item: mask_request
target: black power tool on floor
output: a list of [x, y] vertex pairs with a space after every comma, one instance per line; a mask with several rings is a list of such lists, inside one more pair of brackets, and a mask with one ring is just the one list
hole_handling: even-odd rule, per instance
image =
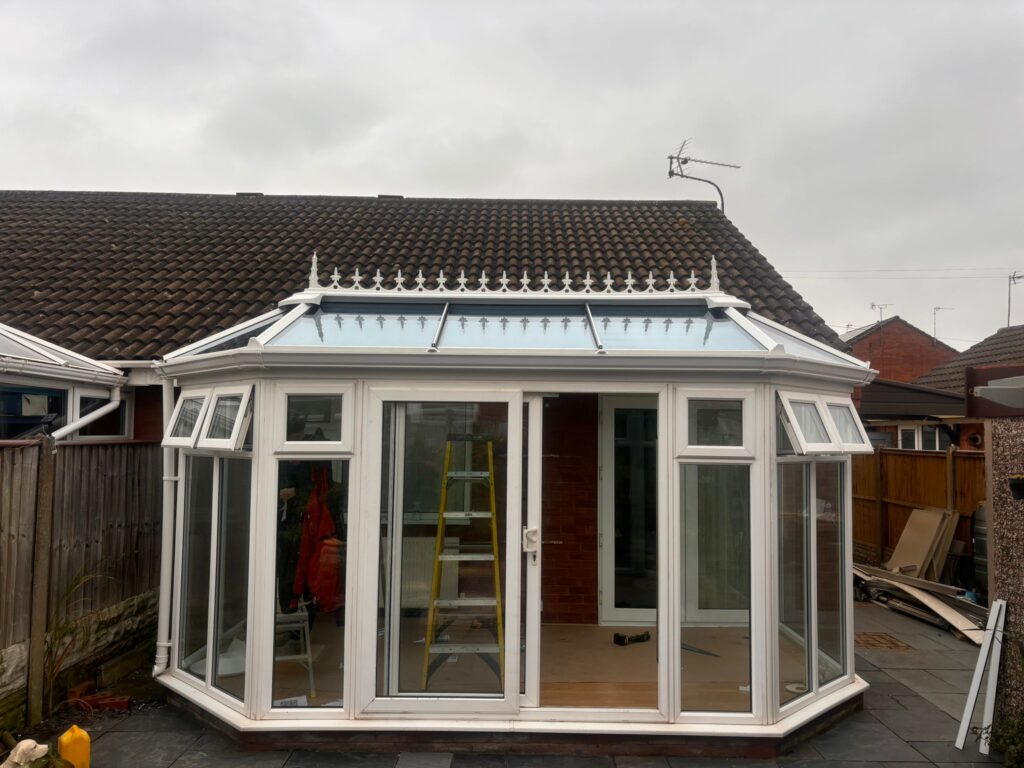
[[632, 635], [628, 635], [621, 633], [614, 633], [613, 640], [616, 645], [623, 646], [630, 644], [645, 642], [649, 641], [651, 637], [650, 632], [645, 631], [639, 634]]

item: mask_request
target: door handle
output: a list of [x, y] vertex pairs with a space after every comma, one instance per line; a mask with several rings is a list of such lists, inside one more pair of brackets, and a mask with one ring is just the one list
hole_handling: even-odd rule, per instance
[[535, 564], [537, 561], [537, 556], [540, 545], [539, 530], [535, 527], [524, 527], [522, 531], [522, 546], [523, 552], [531, 555], [531, 562]]

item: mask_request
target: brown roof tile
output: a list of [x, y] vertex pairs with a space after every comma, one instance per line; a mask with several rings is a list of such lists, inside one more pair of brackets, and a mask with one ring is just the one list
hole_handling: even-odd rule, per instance
[[718, 256], [722, 288], [750, 302], [755, 311], [817, 339], [842, 347], [839, 339], [713, 203], [687, 201], [512, 200], [229, 195], [0, 191], [0, 321], [98, 359], [152, 358], [264, 312], [305, 285], [312, 251], [317, 248], [325, 268], [368, 273], [379, 267], [387, 276], [399, 268], [410, 278], [420, 269], [431, 278], [463, 269], [474, 276], [483, 268], [493, 277], [506, 268], [514, 284], [525, 268], [536, 280], [545, 269], [559, 278], [567, 271], [579, 282], [587, 270], [603, 275], [607, 267], [620, 281], [631, 268], [637, 281], [651, 273], [662, 282], [671, 270], [681, 279], [692, 269], [706, 282], [711, 255]]
[[966, 373], [968, 367], [1024, 364], [1024, 325], [1005, 327], [915, 380], [916, 384], [964, 394]]

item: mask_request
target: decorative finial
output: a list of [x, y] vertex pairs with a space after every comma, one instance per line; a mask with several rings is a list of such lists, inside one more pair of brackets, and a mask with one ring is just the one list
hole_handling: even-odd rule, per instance
[[374, 290], [378, 291], [382, 290], [383, 277], [378, 267], [372, 279], [373, 285]]
[[416, 284], [416, 290], [421, 292], [425, 290], [425, 285], [426, 279], [423, 274], [422, 269], [419, 269], [416, 278], [413, 280]]
[[310, 290], [317, 290], [320, 288], [318, 276], [318, 258], [316, 249], [314, 249], [311, 262], [311, 267], [309, 275], [308, 288]]
[[697, 279], [695, 275], [695, 271], [691, 268], [690, 276], [687, 281], [688, 283], [688, 292], [695, 292], [698, 290], [697, 285]]
[[460, 292], [465, 292], [467, 289], [467, 280], [464, 269], [460, 269], [459, 276], [456, 280], [457, 285]]
[[653, 273], [649, 271], [647, 275], [644, 279], [644, 282], [646, 286], [645, 292], [650, 293], [654, 293], [655, 279]]
[[711, 261], [711, 272], [710, 277], [709, 290], [713, 292], [719, 292], [720, 290], [719, 280], [717, 268], [717, 262], [715, 256], [712, 254]]
[[549, 278], [547, 270], [545, 270], [541, 281], [542, 287], [543, 292], [548, 292], [551, 281], [551, 279]]
[[405, 281], [406, 279], [399, 267], [395, 279], [395, 287], [394, 285], [396, 291], [401, 291], [405, 290]]
[[584, 292], [589, 293], [591, 292], [594, 282], [588, 269], [582, 282], [584, 288]]
[[444, 269], [440, 269], [437, 281], [438, 291], [444, 292], [447, 288], [447, 278], [443, 270]]
[[572, 283], [569, 271], [566, 271], [562, 280], [562, 284], [563, 286], [562, 291], [565, 293], [569, 293], [571, 290], [571, 285]]
[[502, 270], [501, 276], [499, 279], [500, 292], [508, 292], [510, 279], [509, 281], [506, 270]]
[[669, 292], [675, 292], [678, 281], [674, 276], [674, 271], [670, 270], [668, 279], [666, 281], [668, 288]]
[[362, 288], [361, 282], [363, 278], [360, 274], [358, 266], [357, 266], [354, 271], [352, 279], [353, 283], [352, 288], [358, 290]]
[[624, 283], [626, 287], [626, 293], [633, 293], [633, 287], [636, 282], [632, 275], [631, 270], [627, 270], [627, 274]]

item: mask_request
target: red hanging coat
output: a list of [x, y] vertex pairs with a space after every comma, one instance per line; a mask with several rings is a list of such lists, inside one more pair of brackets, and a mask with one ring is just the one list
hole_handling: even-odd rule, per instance
[[313, 485], [302, 522], [298, 565], [293, 586], [293, 594], [297, 599], [304, 593], [307, 585], [319, 610], [329, 612], [336, 610], [343, 605], [343, 593], [341, 577], [341, 553], [342, 543], [337, 537], [333, 519], [327, 504], [328, 482], [327, 470], [314, 468], [312, 474]]

